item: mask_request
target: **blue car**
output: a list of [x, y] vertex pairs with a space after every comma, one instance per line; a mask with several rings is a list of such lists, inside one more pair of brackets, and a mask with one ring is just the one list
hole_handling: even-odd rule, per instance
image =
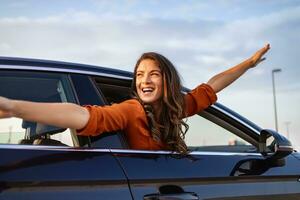
[[[289, 140], [273, 130], [263, 129], [220, 103], [216, 103], [197, 115], [186, 119], [190, 128], [185, 139], [190, 151], [188, 155], [184, 156], [168, 151], [133, 150], [128, 148], [127, 141], [122, 132], [108, 132], [95, 137], [79, 136], [74, 129], [64, 129], [14, 118], [0, 120], [0, 199], [28, 199], [32, 200], [69, 199], [120, 199], [124, 200], [143, 199], [147, 200], [186, 199], [234, 200], [241, 199], [247, 200], [258, 199], [300, 199], [300, 154], [294, 150]], [[41, 102], [70, 102], [82, 105], [108, 105], [120, 102], [130, 98], [132, 78], [133, 74], [129, 72], [96, 66], [63, 62], [31, 59], [0, 57], [0, 95], [8, 98]], [[185, 87], [182, 92], [188, 92]]]

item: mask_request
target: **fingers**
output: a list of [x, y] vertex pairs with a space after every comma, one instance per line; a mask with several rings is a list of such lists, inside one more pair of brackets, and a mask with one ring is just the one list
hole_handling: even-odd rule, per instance
[[265, 47], [268, 51], [270, 48], [270, 44], [269, 43], [265, 45]]
[[8, 118], [13, 116], [12, 110], [13, 106], [13, 104], [11, 100], [7, 98], [3, 97], [0, 96], [0, 119], [3, 118]]
[[264, 57], [260, 59], [259, 62], [259, 63], [267, 59], [265, 58], [267, 57]]
[[262, 49], [262, 53], [265, 54], [270, 48], [270, 44], [266, 44]]
[[257, 51], [257, 53], [256, 53], [259, 58], [261, 58], [270, 48], [270, 44], [266, 44], [264, 47]]
[[3, 97], [0, 96], [0, 110], [4, 111], [2, 112], [6, 111], [6, 112], [11, 110], [12, 106], [11, 100], [7, 98]]
[[270, 49], [270, 45], [268, 44], [267, 43], [264, 47], [257, 51], [257, 53], [263, 55], [264, 54]]
[[3, 118], [7, 118], [12, 117], [12, 114], [9, 112], [5, 112], [0, 110], [0, 119]]
[[267, 59], [265, 57], [260, 59], [251, 67], [255, 67], [256, 66], [265, 60]]
[[251, 58], [252, 65], [251, 66], [251, 67], [255, 67], [256, 66], [267, 58], [263, 57], [267, 52], [270, 48], [270, 44], [266, 44], [263, 48], [259, 49]]

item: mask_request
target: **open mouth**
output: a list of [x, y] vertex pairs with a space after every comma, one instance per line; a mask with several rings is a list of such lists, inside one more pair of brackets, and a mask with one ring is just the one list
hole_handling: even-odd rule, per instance
[[146, 94], [146, 93], [150, 93], [154, 91], [154, 89], [152, 88], [146, 87], [148, 88], [144, 88], [143, 87], [142, 92]]

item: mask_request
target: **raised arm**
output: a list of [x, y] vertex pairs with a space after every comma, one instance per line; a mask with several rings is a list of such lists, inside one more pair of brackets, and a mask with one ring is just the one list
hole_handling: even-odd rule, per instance
[[84, 127], [87, 123], [89, 119], [89, 112], [84, 108], [75, 104], [67, 103], [40, 103], [25, 101], [14, 100], [8, 99], [4, 97], [0, 97], [0, 118], [5, 118], [14, 117], [21, 118], [28, 121], [32, 121], [41, 123], [60, 127], [65, 128], [69, 128], [80, 129]]
[[229, 85], [237, 79], [242, 75], [249, 69], [256, 66], [257, 64], [266, 59], [262, 57], [270, 48], [270, 47], [269, 43], [259, 50], [252, 56], [246, 60], [235, 66], [221, 73], [216, 75], [210, 79], [207, 83], [207, 84], [211, 86], [216, 93], [220, 91]]

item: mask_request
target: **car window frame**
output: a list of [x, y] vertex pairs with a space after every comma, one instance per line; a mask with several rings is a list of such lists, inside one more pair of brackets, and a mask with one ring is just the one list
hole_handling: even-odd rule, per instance
[[[60, 82], [64, 88], [65, 98], [66, 102], [71, 103], [76, 103], [76, 100], [74, 91], [71, 83], [70, 80], [69, 74], [65, 72], [61, 72], [40, 70], [35, 70], [23, 68], [19, 69], [16, 66], [11, 68], [6, 68], [8, 67], [2, 68], [2, 66], [1, 65], [0, 71], [2, 74], [5, 73], [18, 77], [22, 77], [26, 78], [27, 77], [31, 78], [32, 76], [32, 72], [37, 74], [32, 77], [42, 79], [51, 79], [57, 77]], [[74, 129], [69, 128], [70, 135], [72, 139], [73, 146], [65, 146], [67, 147], [71, 147], [71, 148], [79, 146], [78, 145], [78, 138], [76, 134], [75, 133]], [[0, 145], [16, 145], [37, 146], [45, 146], [49, 147], [49, 145], [45, 145], [19, 144], [6, 144], [4, 143]], [[52, 145], [50, 146], [61, 147], [60, 145]], [[39, 102], [41, 101], [36, 101]]]
[[[233, 134], [242, 139], [246, 141], [257, 149], [258, 149], [258, 141], [259, 133], [261, 129], [257, 126], [245, 118], [219, 103], [215, 103], [199, 113], [195, 115], [197, 115], [229, 131]], [[99, 94], [102, 95], [102, 100], [103, 98], [106, 105], [110, 105], [101, 89], [97, 85], [95, 78], [110, 78], [112, 77], [98, 76], [92, 76], [91, 79], [94, 83], [95, 87], [99, 90]], [[131, 84], [126, 84], [131, 86], [132, 80], [118, 78], [114, 77], [116, 80], [106, 80], [106, 83], [123, 87], [126, 87], [123, 85], [118, 85], [118, 82], [123, 83], [127, 81]], [[183, 88], [183, 93], [187, 93], [189, 91], [187, 88]], [[223, 151], [226, 152], [231, 152], [229, 151]], [[163, 152], [168, 152], [167, 150]], [[233, 123], [234, 125], [230, 124]], [[211, 119], [214, 118], [214, 120]]]
[[[83, 106], [86, 105], [97, 105], [101, 106], [108, 105], [103, 94], [101, 94], [91, 76], [87, 74], [77, 74], [73, 73], [71, 74], [70, 74], [73, 86], [78, 100], [78, 104]], [[126, 143], [124, 135], [119, 131], [115, 131], [113, 132], [109, 132], [105, 133], [95, 136], [78, 136], [82, 139], [86, 139], [88, 142], [88, 146], [85, 146], [90, 148], [109, 149], [127, 149], [128, 147], [127, 143]], [[89, 91], [90, 95], [93, 95], [93, 98], [87, 98], [88, 95], [78, 95], [79, 91], [83, 91], [79, 82], [78, 83], [79, 79], [83, 79], [81, 81], [85, 80], [85, 84], [87, 84], [89, 88]], [[103, 77], [110, 78], [115, 76], [111, 75], [103, 76], [105, 75], [100, 75], [100, 77]], [[104, 140], [109, 143], [106, 143], [99, 140]], [[86, 87], [85, 90], [87, 89]], [[96, 142], [99, 141], [101, 142]]]

